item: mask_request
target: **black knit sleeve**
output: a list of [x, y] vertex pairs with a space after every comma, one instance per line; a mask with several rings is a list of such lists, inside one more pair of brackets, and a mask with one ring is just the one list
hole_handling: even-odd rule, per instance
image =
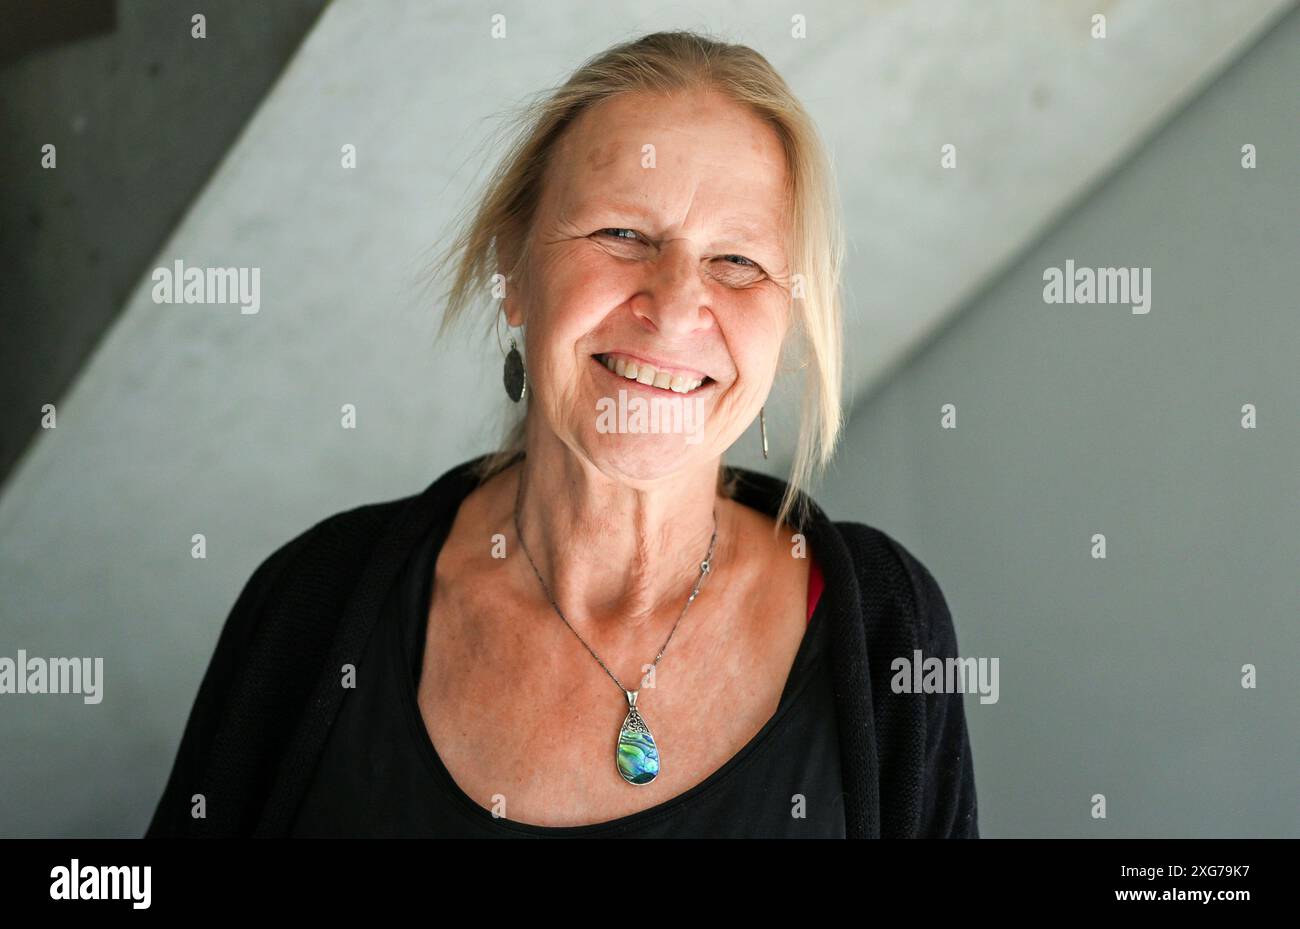
[[258, 566], [240, 593], [226, 620], [192, 706], [168, 780], [144, 837], [155, 838], [188, 836], [194, 834], [194, 820], [191, 814], [193, 795], [204, 792], [202, 787], [207, 757], [226, 704], [226, 696], [241, 665], [259, 616], [277, 580], [307, 539], [305, 533], [284, 544]]
[[[978, 817], [972, 753], [965, 719], [963, 693], [928, 693], [925, 758], [922, 787], [922, 808], [917, 834], [918, 838], [979, 838]], [[945, 659], [959, 655], [954, 624], [945, 598], [931, 572], [919, 561], [903, 550], [902, 555], [913, 582], [918, 630], [923, 656]]]

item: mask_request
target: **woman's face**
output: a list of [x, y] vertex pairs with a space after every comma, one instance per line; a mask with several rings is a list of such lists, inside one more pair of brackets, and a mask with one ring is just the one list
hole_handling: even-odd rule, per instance
[[[530, 254], [518, 286], [509, 288], [505, 309], [511, 325], [527, 324], [526, 357], [535, 414], [572, 450], [612, 477], [645, 482], [719, 457], [754, 420], [770, 389], [790, 319], [789, 275], [784, 243], [787, 204], [785, 159], [776, 133], [742, 107], [712, 92], [663, 96], [637, 93], [615, 96], [583, 112], [553, 151], [530, 236]], [[633, 411], [639, 404], [645, 418], [638, 422]], [[657, 406], [658, 432], [651, 419]]]

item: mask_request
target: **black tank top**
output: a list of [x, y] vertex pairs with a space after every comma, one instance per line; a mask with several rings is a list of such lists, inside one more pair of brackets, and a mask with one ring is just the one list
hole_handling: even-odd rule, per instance
[[774, 715], [744, 747], [698, 785], [649, 809], [601, 823], [564, 827], [539, 826], [496, 817], [465, 794], [443, 765], [425, 727], [417, 699], [436, 557], [453, 521], [451, 515], [431, 529], [406, 562], [386, 600], [356, 671], [356, 687], [347, 691], [293, 826], [293, 837], [765, 837], [844, 838], [846, 830], [824, 598], [817, 602]]

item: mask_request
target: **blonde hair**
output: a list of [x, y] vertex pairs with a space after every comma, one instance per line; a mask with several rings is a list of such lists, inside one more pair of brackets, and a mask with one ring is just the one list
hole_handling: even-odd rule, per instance
[[[515, 258], [504, 279], [515, 281], [527, 258], [528, 230], [540, 200], [545, 169], [564, 131], [586, 108], [618, 94], [639, 91], [666, 94], [684, 90], [715, 90], [749, 109], [777, 133], [786, 158], [790, 214], [787, 249], [792, 278], [792, 332], [803, 347], [800, 369], [805, 370], [799, 435], [787, 487], [777, 517], [777, 530], [792, 512], [801, 527], [807, 515], [806, 487], [831, 459], [841, 430], [842, 322], [840, 279], [844, 253], [844, 236], [830, 163], [812, 119], [763, 55], [746, 46], [725, 43], [694, 32], [674, 31], [648, 34], [610, 48], [587, 60], [559, 87], [546, 90], [517, 110], [513, 139], [479, 197], [453, 226], [456, 238], [434, 265], [435, 276], [450, 273], [439, 337], [479, 298], [485, 296], [505, 254]], [[511, 464], [523, 451], [525, 418], [520, 416], [509, 429], [500, 449], [483, 460], [478, 477], [482, 481]], [[720, 472], [719, 491], [730, 496], [736, 476], [725, 463]], [[491, 331], [498, 325], [497, 301], [492, 301]]]

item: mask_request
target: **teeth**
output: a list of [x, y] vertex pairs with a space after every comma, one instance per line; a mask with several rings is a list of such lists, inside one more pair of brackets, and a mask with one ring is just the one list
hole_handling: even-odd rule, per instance
[[666, 370], [660, 371], [653, 366], [620, 356], [604, 355], [598, 357], [609, 370], [618, 375], [645, 385], [680, 393], [688, 393], [703, 384], [703, 379], [681, 374]]

